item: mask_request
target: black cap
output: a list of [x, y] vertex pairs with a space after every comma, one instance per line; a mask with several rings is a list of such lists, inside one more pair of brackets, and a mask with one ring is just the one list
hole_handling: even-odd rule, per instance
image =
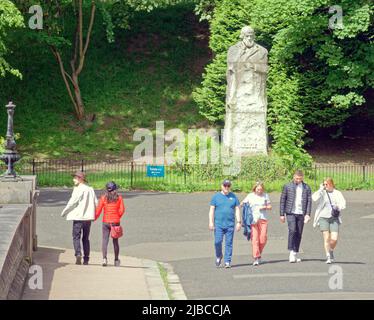
[[116, 182], [110, 181], [112, 182], [108, 182], [106, 185], [106, 190], [109, 192], [116, 190], [118, 188], [116, 184], [114, 183]]
[[222, 183], [223, 186], [231, 186], [231, 181], [227, 179], [225, 179]]

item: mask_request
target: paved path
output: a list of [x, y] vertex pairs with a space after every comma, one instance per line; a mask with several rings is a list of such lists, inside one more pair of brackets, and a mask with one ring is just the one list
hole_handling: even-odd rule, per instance
[[[302, 257], [304, 261], [299, 264], [289, 264], [287, 246], [287, 225], [279, 223], [279, 193], [270, 194], [274, 209], [269, 219], [269, 240], [263, 256], [266, 263], [257, 268], [251, 266], [250, 245], [244, 238], [241, 232], [235, 235], [234, 246], [233, 267], [229, 270], [214, 268], [213, 234], [207, 229], [209, 201], [213, 193], [197, 193], [191, 194], [169, 193], [130, 192], [124, 194], [127, 213], [123, 220], [125, 235], [120, 242], [122, 255], [167, 262], [171, 265], [180, 279], [188, 299], [247, 299], [304, 298], [308, 299], [321, 298], [364, 298], [374, 299], [374, 257], [373, 253], [374, 243], [374, 192], [359, 191], [343, 193], [349, 206], [343, 214], [343, 224], [341, 228], [341, 235], [336, 252], [337, 264], [343, 273], [343, 290], [331, 290], [329, 286], [333, 269], [324, 263], [323, 247], [321, 233], [308, 224], [305, 229], [302, 244]], [[71, 190], [43, 189], [39, 199], [37, 231], [40, 245], [72, 248], [71, 224], [60, 218], [60, 212], [71, 194]], [[92, 226], [91, 246], [93, 250], [99, 251], [101, 244], [101, 223], [97, 222]], [[240, 199], [244, 199], [245, 194], [239, 194]], [[54, 232], [48, 232], [53, 228]]]
[[[74, 251], [69, 249], [50, 248], [42, 247], [35, 253], [34, 264], [42, 267], [43, 277], [43, 281], [41, 290], [35, 288], [27, 282], [23, 298], [25, 300], [65, 300], [67, 299], [72, 300], [76, 299], [83, 300], [87, 299], [102, 300], [167, 300], [168, 296], [159, 272], [158, 266], [155, 262], [131, 257], [120, 257], [122, 263], [120, 267], [115, 267], [111, 264], [110, 255], [108, 259], [109, 264], [106, 268], [101, 266], [101, 253], [91, 252], [89, 265], [75, 265]], [[32, 284], [36, 283], [34, 279], [30, 278], [29, 280]]]

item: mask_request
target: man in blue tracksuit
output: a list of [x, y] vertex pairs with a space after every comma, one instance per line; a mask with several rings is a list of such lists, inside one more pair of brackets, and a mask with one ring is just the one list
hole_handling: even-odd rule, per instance
[[[212, 198], [210, 203], [209, 220], [209, 230], [214, 231], [215, 239], [216, 266], [219, 267], [223, 258], [222, 247], [223, 237], [225, 237], [225, 254], [224, 256], [225, 268], [231, 268], [233, 245], [234, 229], [239, 232], [241, 228], [241, 220], [239, 207], [240, 203], [238, 199], [234, 193], [230, 192], [231, 184], [230, 180], [224, 180], [221, 186], [221, 191], [216, 193]], [[235, 216], [236, 218], [236, 226], [235, 223]]]

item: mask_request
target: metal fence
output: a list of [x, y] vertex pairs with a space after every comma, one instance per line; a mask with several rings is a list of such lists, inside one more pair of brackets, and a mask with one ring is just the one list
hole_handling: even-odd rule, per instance
[[[38, 160], [34, 159], [16, 165], [17, 174], [27, 174], [38, 175], [38, 186], [72, 186], [72, 173], [78, 170], [85, 171], [88, 177], [89, 183], [96, 188], [103, 188], [106, 182], [114, 180], [124, 189], [165, 190], [185, 191], [212, 190], [217, 190], [225, 176], [220, 165], [172, 165], [164, 166], [165, 173], [163, 177], [147, 177], [147, 165], [133, 162], [117, 161], [59, 160]], [[326, 176], [332, 177], [338, 188], [347, 190], [358, 189], [374, 189], [374, 165], [320, 165], [316, 164], [306, 170], [306, 180], [315, 190]], [[291, 178], [290, 173], [285, 171], [273, 172], [269, 175], [269, 170], [266, 166], [255, 169], [251, 173], [251, 168], [244, 173], [228, 177], [234, 181], [233, 186], [235, 190], [248, 191], [256, 180], [263, 180], [269, 189], [275, 191], [280, 189], [282, 184], [286, 182]]]

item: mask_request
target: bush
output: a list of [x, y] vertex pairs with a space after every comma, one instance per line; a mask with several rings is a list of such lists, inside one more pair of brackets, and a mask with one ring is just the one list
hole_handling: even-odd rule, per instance
[[249, 5], [252, 1], [232, 0], [222, 0], [215, 8], [210, 28], [211, 34], [209, 45], [214, 54], [214, 60], [207, 66], [203, 75], [203, 81], [201, 86], [194, 91], [193, 95], [194, 99], [199, 107], [200, 113], [206, 117], [210, 122], [215, 122], [224, 120], [225, 106], [226, 78], [226, 66], [227, 52], [228, 48], [238, 42], [240, 31], [244, 26], [249, 24]]

